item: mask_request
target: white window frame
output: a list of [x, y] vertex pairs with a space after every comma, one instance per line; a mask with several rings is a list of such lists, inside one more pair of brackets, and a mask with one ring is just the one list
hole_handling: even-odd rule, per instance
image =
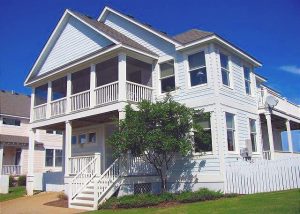
[[[209, 78], [208, 77], [208, 72], [207, 57], [207, 53], [206, 48], [201, 48], [196, 51], [190, 52], [186, 54], [186, 62], [188, 77], [188, 88], [194, 88], [206, 86], [208, 85]], [[202, 68], [206, 68], [206, 79], [207, 79], [206, 83], [199, 84], [194, 86], [191, 85], [191, 72]], [[204, 56], [205, 66], [201, 66], [191, 69], [190, 70], [189, 60], [189, 56], [199, 53], [200, 53], [203, 52], [204, 54]]]
[[[62, 152], [62, 157], [61, 155], [62, 159], [62, 163], [64, 161], [63, 156], [63, 152], [61, 148], [46, 148], [45, 151], [44, 162], [45, 160], [44, 167], [47, 168], [58, 168], [63, 166], [57, 166], [56, 165], [56, 150], [61, 150]], [[52, 165], [50, 166], [46, 166], [46, 156], [47, 158], [46, 153], [47, 150], [52, 150], [53, 152], [53, 156]], [[61, 164], [63, 165], [63, 163]]]
[[[168, 93], [173, 93], [177, 90], [176, 87], [176, 81], [175, 66], [176, 68], [175, 63], [176, 65], [175, 60], [176, 59], [168, 59], [170, 60], [165, 60], [158, 63], [158, 69], [159, 85], [159, 91], [160, 95], [163, 95], [167, 93], [168, 92], [162, 92], [162, 80], [165, 79], [169, 78], [174, 76], [174, 82], [175, 86], [174, 90], [173, 90]], [[170, 62], [168, 61], [173, 61], [173, 65], [174, 73], [175, 74], [167, 76], [162, 78], [161, 76], [161, 72], [160, 65], [166, 63]]]
[[[253, 92], [252, 88], [251, 73], [252, 73], [251, 68], [250, 66], [244, 65], [243, 66], [243, 72], [244, 82], [245, 92], [248, 96], [252, 96], [252, 90]], [[245, 68], [248, 68], [249, 70], [249, 81], [247, 78], [246, 80], [245, 73]], [[246, 88], [246, 82], [250, 83], [249, 84], [249, 88], [250, 92], [248, 95]]]
[[[253, 151], [253, 148], [252, 151], [254, 153], [258, 153], [258, 141], [257, 126], [257, 120], [252, 118], [249, 118], [249, 133], [251, 144], [251, 148], [252, 146], [252, 142], [251, 138], [252, 140], [251, 135], [254, 134], [255, 136], [255, 145], [256, 151]], [[255, 132], [252, 132], [251, 127], [251, 121], [252, 119], [255, 123], [254, 125], [255, 127]]]
[[[226, 135], [226, 142], [227, 152], [230, 153], [236, 153], [238, 150], [237, 142], [237, 138], [236, 135], [237, 137], [236, 131], [237, 133], [236, 122], [236, 114], [231, 112], [225, 111], [225, 119]], [[228, 145], [228, 130], [231, 130], [233, 133], [233, 145], [234, 149], [233, 150], [229, 150]], [[232, 128], [228, 128], [227, 125], [227, 119], [226, 114], [231, 114], [233, 117], [233, 123], [234, 127]]]
[[[224, 51], [220, 50], [219, 53], [220, 70], [221, 72], [221, 80], [222, 86], [226, 87], [227, 88], [233, 89], [233, 81], [231, 69], [231, 56], [227, 53]], [[227, 56], [228, 60], [228, 70], [227, 68], [223, 68], [221, 62], [221, 54]], [[222, 69], [223, 69], [228, 73], [228, 77], [229, 85], [224, 84], [223, 82], [222, 73]]]
[[[2, 117], [2, 118], [1, 122], [2, 120], [2, 125], [12, 127], [21, 127], [22, 125], [22, 121], [23, 120], [9, 117]], [[20, 125], [10, 124], [4, 124], [4, 119], [11, 120], [15, 121], [13, 122], [20, 121]]]

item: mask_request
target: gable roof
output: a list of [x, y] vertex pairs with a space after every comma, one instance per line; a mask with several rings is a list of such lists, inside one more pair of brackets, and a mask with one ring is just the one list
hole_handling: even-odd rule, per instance
[[180, 42], [179, 42], [170, 36], [169, 36], [165, 33], [154, 28], [148, 24], [143, 23], [137, 20], [132, 16], [127, 15], [120, 12], [107, 6], [105, 6], [105, 7], [102, 11], [98, 19], [98, 21], [102, 22], [108, 12], [111, 12], [125, 19], [130, 22], [131, 22], [148, 31], [171, 43], [175, 45], [175, 46], [179, 46], [181, 45]]
[[0, 93], [0, 114], [29, 118], [30, 116], [30, 104], [31, 100], [30, 96], [15, 93], [7, 91], [1, 90]]

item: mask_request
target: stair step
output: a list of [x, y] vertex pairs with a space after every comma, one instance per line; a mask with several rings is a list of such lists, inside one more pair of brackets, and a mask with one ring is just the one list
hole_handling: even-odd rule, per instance
[[82, 193], [79, 193], [77, 197], [94, 197], [94, 194], [92, 193], [87, 193], [89, 194], [84, 193], [80, 192]]
[[77, 198], [73, 200], [72, 199], [71, 204], [78, 204], [76, 205], [81, 204], [84, 206], [93, 206], [94, 202], [93, 200], [85, 200], [77, 199]]
[[82, 210], [89, 210], [90, 211], [95, 210], [94, 207], [88, 206], [83, 206], [75, 204], [70, 204], [69, 207], [70, 208]]
[[80, 193], [87, 194], [94, 194], [94, 191], [92, 190], [84, 190]]
[[88, 196], [80, 196], [82, 195], [78, 196], [77, 195], [76, 200], [78, 199], [79, 200], [90, 201], [94, 201], [94, 197], [90, 196], [86, 197]]

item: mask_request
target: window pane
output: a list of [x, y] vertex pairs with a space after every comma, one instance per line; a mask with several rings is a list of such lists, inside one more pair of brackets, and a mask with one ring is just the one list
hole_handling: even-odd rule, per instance
[[20, 126], [21, 121], [16, 119], [8, 118], [3, 118], [3, 124], [7, 125]]
[[77, 144], [77, 136], [72, 136], [72, 144]]
[[46, 133], [49, 134], [53, 134], [53, 130], [46, 130]]
[[222, 70], [222, 81], [224, 85], [230, 86], [229, 72], [223, 69]]
[[169, 61], [165, 63], [161, 63], [160, 66], [160, 77], [163, 78], [169, 76], [174, 75], [174, 61], [172, 60], [170, 61]]
[[229, 70], [228, 56], [225, 55], [221, 53], [220, 54], [221, 67], [226, 69]]
[[175, 78], [173, 75], [172, 77], [166, 78], [161, 80], [161, 92], [163, 93], [173, 91], [175, 90]]
[[253, 134], [250, 135], [251, 139], [252, 151], [255, 152], [257, 151], [256, 144], [256, 134], [251, 133]]
[[245, 85], [246, 92], [249, 96], [251, 93], [250, 81], [249, 83], [246, 79], [245, 84]]
[[113, 82], [118, 81], [118, 58], [116, 57], [113, 58], [108, 60], [100, 63], [96, 65], [96, 79], [97, 87], [100, 86]]
[[79, 136], [79, 143], [82, 144], [86, 143], [86, 135], [84, 134], [80, 135]]
[[89, 133], [89, 142], [96, 143], [96, 133]]
[[234, 129], [234, 115], [229, 113], [226, 113], [226, 121], [227, 129], [230, 128], [230, 129]]
[[250, 119], [250, 128], [251, 132], [256, 132], [256, 126], [255, 125], [256, 121], [254, 119]]
[[52, 100], [56, 100], [61, 98], [66, 97], [67, 85], [67, 77], [63, 77], [63, 78], [58, 79], [52, 82]]
[[62, 166], [62, 150], [55, 150], [55, 166]]
[[232, 130], [227, 130], [227, 139], [228, 147], [228, 151], [233, 151], [235, 150], [234, 145], [234, 131]]
[[53, 149], [46, 149], [45, 164], [45, 166], [53, 166]]
[[86, 68], [86, 69], [74, 73], [73, 72], [71, 77], [72, 83], [72, 94], [75, 94], [90, 89], [90, 68]]
[[35, 100], [35, 106], [43, 104], [47, 102], [47, 97], [48, 85], [46, 84], [35, 88], [35, 97], [34, 102]]
[[194, 140], [195, 152], [203, 152], [212, 151], [212, 143], [211, 130], [209, 129], [207, 130], [205, 130], [201, 135], [197, 133], [194, 134]]
[[250, 69], [248, 67], [244, 67], [244, 77], [245, 79], [250, 81]]
[[203, 51], [192, 55], [190, 55], [188, 56], [189, 68], [191, 70], [195, 68], [196, 68], [200, 67], [205, 66], [205, 55]]
[[207, 83], [207, 75], [206, 68], [200, 68], [202, 69], [198, 69], [190, 72], [191, 87], [192, 86], [194, 86]]
[[63, 131], [57, 130], [56, 131], [57, 136], [58, 135], [62, 135], [63, 133]]

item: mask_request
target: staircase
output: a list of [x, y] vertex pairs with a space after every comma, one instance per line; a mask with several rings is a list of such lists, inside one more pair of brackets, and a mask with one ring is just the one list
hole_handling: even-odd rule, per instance
[[103, 203], [106, 200], [111, 197], [120, 186], [122, 182], [121, 176], [122, 172], [121, 167], [121, 159], [117, 159], [108, 167], [104, 173], [100, 174], [101, 165], [100, 164], [100, 154], [98, 154], [79, 172], [75, 176], [70, 183], [69, 202], [69, 208], [73, 208], [87, 210], [96, 210], [99, 204]]

